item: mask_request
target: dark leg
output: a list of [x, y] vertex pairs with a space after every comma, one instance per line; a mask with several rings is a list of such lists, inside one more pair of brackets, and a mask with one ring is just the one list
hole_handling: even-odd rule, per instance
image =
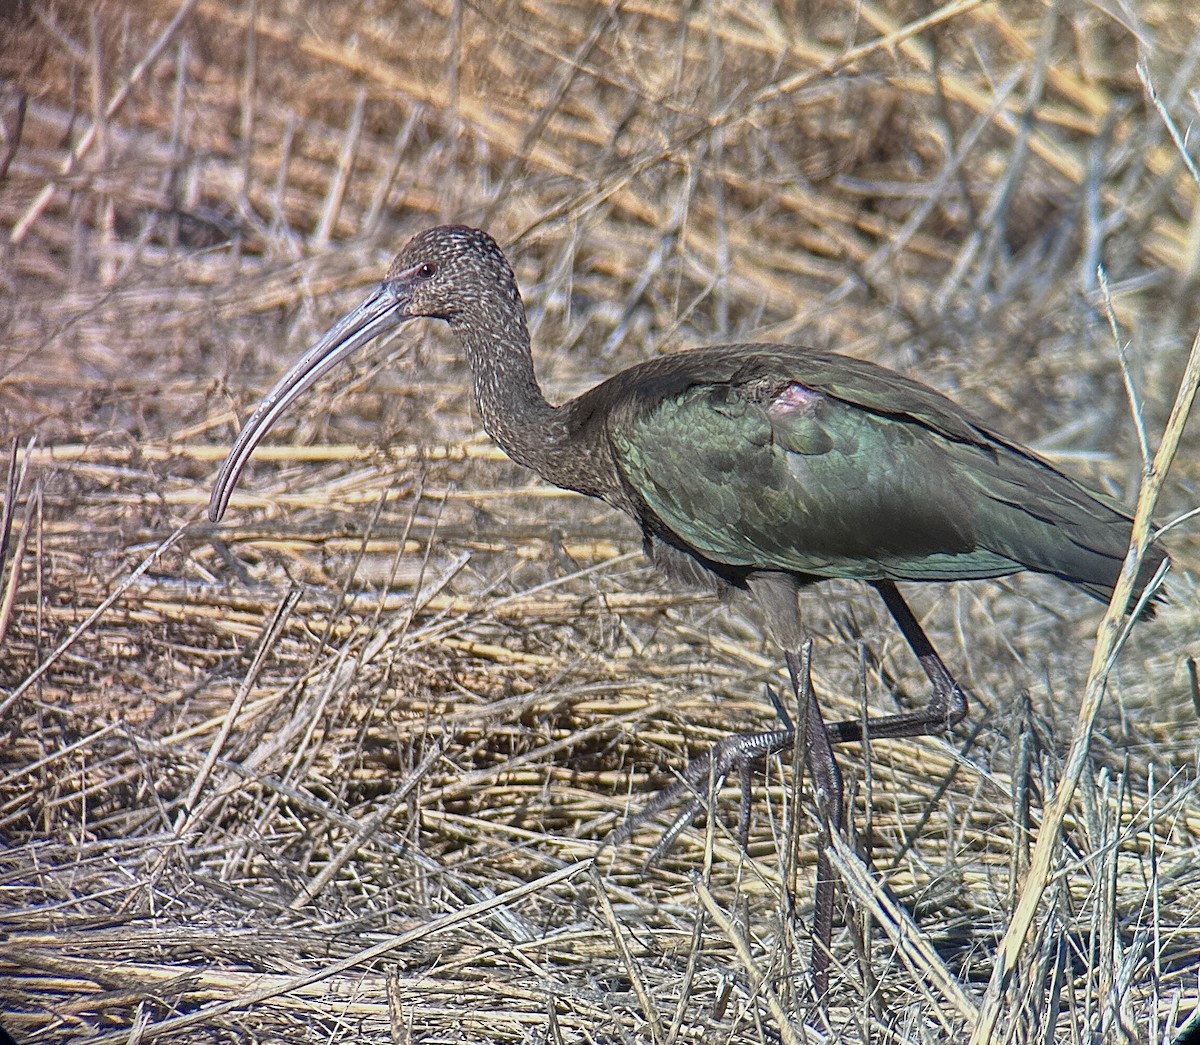
[[[967, 711], [967, 697], [938, 654], [893, 582], [877, 581], [874, 585], [931, 682], [933, 691], [928, 705], [923, 710], [867, 719], [865, 728], [872, 739], [902, 738], [929, 735], [945, 732], [962, 720]], [[833, 743], [862, 741], [865, 723], [856, 719], [833, 724], [829, 729]]]
[[[658, 793], [653, 800], [609, 834], [605, 844], [620, 845], [629, 839], [635, 829], [687, 795], [687, 802], [650, 854], [647, 863], [653, 863], [666, 851], [704, 805], [710, 779], [718, 783], [736, 769], [744, 786], [739, 822], [740, 836], [745, 843], [749, 819], [749, 792], [745, 789], [750, 763], [791, 748], [797, 734], [783, 707], [770, 695], [785, 724], [784, 728], [755, 734], [734, 734], [719, 741], [711, 751], [689, 762], [682, 772], [681, 779]], [[929, 735], [944, 732], [956, 725], [967, 713], [967, 697], [933, 646], [893, 582], [879, 581], [873, 583], [933, 686], [929, 704], [921, 710], [871, 718], [865, 722], [866, 732], [874, 739], [890, 739]], [[831, 724], [826, 732], [831, 744], [862, 741], [864, 736], [864, 721], [849, 720]], [[789, 661], [789, 672], [794, 674], [794, 653]]]
[[[795, 652], [784, 653], [793, 688], [805, 716], [805, 763], [812, 780], [814, 797], [828, 831], [841, 830], [842, 779], [832, 753], [832, 744], [862, 741], [865, 733], [872, 738], [901, 738], [944, 733], [966, 716], [967, 697], [945, 665], [892, 581], [873, 582], [934, 688], [928, 704], [923, 710], [825, 725], [807, 674], [801, 671], [801, 660]], [[677, 782], [659, 792], [648, 805], [630, 816], [606, 838], [605, 845], [622, 845], [636, 829], [681, 800], [684, 805], [648, 856], [647, 866], [663, 855], [706, 803], [708, 794], [732, 771], [736, 770], [743, 785], [738, 834], [744, 846], [748, 833], [750, 806], [749, 773], [752, 762], [789, 749], [795, 744], [797, 731], [783, 706], [768, 689], [785, 728], [754, 734], [734, 734], [723, 739], [709, 751], [688, 763]], [[827, 986], [834, 888], [826, 835], [818, 856], [814, 919], [813, 975], [818, 997], [823, 997]]]
[[[735, 769], [744, 783], [749, 763], [789, 749], [795, 741], [795, 729], [785, 710], [769, 689], [772, 701], [784, 723], [785, 728], [752, 734], [735, 734], [722, 739], [711, 751], [687, 763], [679, 781], [660, 792], [651, 802], [612, 833], [606, 841], [615, 845], [624, 844], [636, 828], [688, 794], [690, 799], [670, 828], [668, 838], [653, 849], [650, 862], [662, 855], [696, 813], [703, 807], [709, 777], [720, 781]], [[930, 735], [947, 731], [963, 719], [967, 710], [967, 697], [942, 660], [892, 581], [873, 582], [934, 688], [928, 705], [922, 710], [867, 719], [866, 732], [874, 739], [888, 739]], [[831, 724], [827, 731], [831, 744], [862, 741], [864, 734], [864, 721], [849, 720]], [[744, 793], [739, 827], [748, 828], [748, 796]]]
[[[817, 859], [811, 963], [815, 997], [823, 1005], [828, 989], [835, 883], [829, 852], [831, 835], [842, 830], [843, 784], [840, 770], [833, 756], [832, 744], [863, 740], [864, 733], [873, 738], [900, 738], [933, 734], [948, 730], [966, 716], [967, 697], [943, 662], [893, 582], [880, 580], [874, 584], [934, 688], [927, 707], [919, 711], [840, 722], [827, 729], [812, 687], [807, 662], [794, 651], [785, 651], [785, 661], [803, 722], [804, 759], [820, 821], [821, 836]], [[706, 798], [731, 771], [737, 770], [742, 784], [742, 803], [739, 819], [739, 835], [744, 846], [748, 835], [750, 807], [750, 766], [755, 760], [787, 750], [795, 744], [798, 732], [775, 694], [767, 689], [785, 727], [758, 734], [730, 735], [685, 767], [679, 781], [659, 793], [648, 805], [625, 820], [604, 842], [616, 846], [627, 841], [635, 829], [680, 800], [685, 804], [649, 855], [647, 865], [658, 859], [706, 804]]]
[[811, 964], [815, 998], [823, 1005], [828, 991], [835, 881], [828, 853], [831, 835], [841, 832], [844, 797], [842, 775], [833, 754], [830, 739], [812, 685], [807, 662], [802, 666], [796, 652], [785, 652], [785, 660], [800, 712], [805, 716], [805, 762], [811, 781], [812, 796], [818, 811], [820, 834], [814, 895]]

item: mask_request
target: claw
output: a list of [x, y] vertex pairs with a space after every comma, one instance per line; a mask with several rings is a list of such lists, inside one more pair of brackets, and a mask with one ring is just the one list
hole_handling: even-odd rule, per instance
[[675, 804], [683, 802], [682, 808], [673, 818], [648, 856], [645, 867], [651, 866], [667, 853], [698, 813], [709, 806], [711, 799], [731, 772], [737, 771], [741, 792], [738, 825], [738, 840], [744, 849], [748, 841], [752, 791], [752, 771], [754, 763], [768, 756], [788, 749], [795, 741], [795, 733], [784, 714], [785, 728], [751, 734], [735, 734], [722, 738], [707, 752], [688, 762], [676, 781], [659, 791], [645, 806], [630, 815], [603, 840], [602, 847], [617, 847], [627, 842], [635, 831]]

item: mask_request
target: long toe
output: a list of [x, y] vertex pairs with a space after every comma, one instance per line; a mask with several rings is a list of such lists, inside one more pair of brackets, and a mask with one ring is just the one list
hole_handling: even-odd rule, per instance
[[795, 741], [795, 730], [787, 728], [748, 734], [735, 734], [722, 738], [707, 752], [690, 761], [675, 782], [662, 789], [641, 809], [631, 814], [603, 840], [602, 847], [617, 847], [629, 841], [633, 833], [672, 807], [681, 805], [648, 856], [646, 866], [652, 865], [670, 850], [680, 835], [693, 821], [700, 812], [711, 807], [712, 799], [731, 772], [736, 773], [741, 787], [738, 827], [739, 841], [744, 847], [748, 837], [751, 803], [751, 786], [753, 764], [764, 758], [788, 749]]

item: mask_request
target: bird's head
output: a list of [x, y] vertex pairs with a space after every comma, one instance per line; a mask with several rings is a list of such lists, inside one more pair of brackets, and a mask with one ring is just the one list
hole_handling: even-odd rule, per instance
[[393, 260], [379, 292], [395, 296], [398, 313], [404, 318], [426, 317], [446, 320], [453, 325], [495, 305], [505, 311], [523, 312], [514, 274], [502, 251], [491, 236], [481, 230], [461, 225], [447, 225], [429, 229], [415, 235]]
[[271, 427], [308, 388], [358, 349], [410, 319], [425, 317], [447, 320], [453, 327], [485, 322], [490, 318], [512, 316], [523, 325], [524, 313], [512, 270], [499, 247], [487, 233], [464, 226], [440, 226], [416, 234], [394, 259], [383, 282], [375, 287], [362, 303], [339, 320], [274, 384], [240, 433], [221, 470], [210, 497], [209, 519], [216, 523], [222, 516], [246, 462]]

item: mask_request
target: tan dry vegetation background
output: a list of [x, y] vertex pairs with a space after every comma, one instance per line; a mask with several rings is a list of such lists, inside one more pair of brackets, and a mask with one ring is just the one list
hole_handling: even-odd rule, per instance
[[[1199, 320], [1200, 195], [1136, 66], [1182, 133], [1200, 117], [1200, 7], [1169, 3], [807, 3], [298, 0], [48, 3], [1, 12], [0, 432], [13, 453], [0, 588], [0, 1012], [18, 1041], [767, 1042], [803, 1040], [945, 1042], [968, 1034], [1076, 720], [1100, 606], [1040, 578], [908, 589], [932, 636], [975, 700], [954, 735], [840, 752], [854, 797], [855, 846], [873, 870], [838, 920], [829, 1025], [805, 1003], [814, 823], [793, 797], [788, 758], [758, 776], [749, 853], [731, 838], [734, 792], [657, 867], [640, 871], [654, 831], [587, 867], [605, 833], [688, 759], [731, 730], [771, 727], [779, 661], [751, 621], [662, 586], [641, 561], [633, 527], [600, 505], [546, 488], [480, 437], [461, 360], [445, 331], [416, 323], [399, 336], [411, 360], [392, 368], [377, 350], [322, 387], [267, 440], [220, 527], [202, 519], [210, 484], [240, 421], [282, 368], [370, 285], [411, 232], [442, 220], [484, 224], [511, 252], [530, 312], [538, 363], [552, 398], [676, 345], [784, 338], [880, 361], [928, 382], [1130, 505], [1141, 469], [1137, 439], [1096, 272], [1102, 263], [1152, 447], [1157, 442]], [[1177, 566], [1160, 620], [1137, 628], [1110, 685], [1037, 921], [1002, 1007], [997, 1042], [1167, 1041], [1197, 1003], [1200, 935], [1199, 735], [1187, 657], [1197, 652], [1196, 524], [1187, 522], [1168, 537]], [[925, 701], [924, 679], [871, 593], [839, 583], [808, 594], [818, 691], [834, 719]], [[1200, 503], [1196, 436], [1189, 431], [1156, 516], [1164, 523]], [[889, 934], [885, 906], [909, 912], [920, 935]]]

